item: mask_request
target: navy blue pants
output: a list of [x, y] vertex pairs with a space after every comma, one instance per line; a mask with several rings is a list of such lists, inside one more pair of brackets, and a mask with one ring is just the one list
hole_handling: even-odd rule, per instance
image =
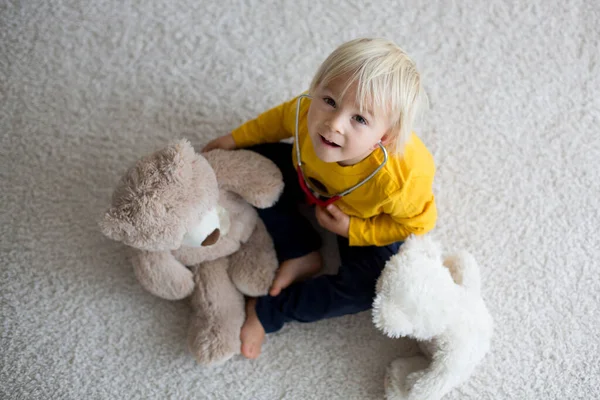
[[[376, 282], [387, 261], [396, 253], [402, 242], [381, 247], [373, 246], [350, 246], [347, 238], [337, 236], [337, 241], [341, 264], [337, 275], [325, 275], [292, 284], [275, 297], [269, 295], [258, 298], [256, 308], [258, 317], [267, 333], [278, 331], [287, 321], [311, 322], [323, 319], [361, 312], [371, 308], [375, 292]], [[248, 148], [272, 160], [282, 172], [285, 185], [284, 191], [278, 202], [270, 208], [257, 210], [273, 240], [279, 262], [305, 255], [318, 250], [321, 246], [321, 238], [310, 222], [300, 213], [298, 206], [306, 198], [300, 186], [292, 159], [292, 145], [284, 143], [258, 145]]]

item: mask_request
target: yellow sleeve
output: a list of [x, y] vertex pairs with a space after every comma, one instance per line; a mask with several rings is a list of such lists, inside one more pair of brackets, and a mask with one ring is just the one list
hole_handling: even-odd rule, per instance
[[293, 136], [294, 132], [296, 109], [296, 103], [297, 97], [261, 114], [256, 118], [245, 123], [231, 132], [237, 147], [241, 148], [263, 143], [275, 143], [286, 138]]
[[437, 210], [432, 190], [433, 177], [416, 177], [406, 183], [402, 189], [391, 195], [382, 208], [382, 213], [373, 217], [366, 219], [351, 216], [349, 232], [349, 242], [351, 246], [365, 246], [369, 245], [384, 246], [398, 241], [402, 241], [412, 234], [422, 235], [434, 228], [437, 218]]

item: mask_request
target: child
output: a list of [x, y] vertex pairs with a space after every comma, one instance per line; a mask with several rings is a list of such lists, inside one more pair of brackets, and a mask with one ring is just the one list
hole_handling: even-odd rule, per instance
[[[284, 193], [274, 207], [258, 211], [273, 239], [280, 265], [268, 296], [247, 300], [247, 318], [241, 331], [242, 354], [250, 359], [258, 357], [265, 334], [279, 330], [288, 321], [310, 322], [371, 309], [376, 282], [387, 260], [396, 253], [403, 240], [411, 234], [424, 234], [435, 226], [437, 214], [432, 188], [435, 168], [431, 153], [411, 130], [414, 119], [427, 100], [415, 65], [399, 47], [384, 39], [357, 39], [341, 45], [323, 63], [313, 79], [308, 92], [311, 98], [294, 99], [270, 110], [226, 135], [210, 142], [203, 150], [248, 147], [272, 160], [281, 169], [285, 183]], [[338, 274], [307, 279], [321, 269], [320, 236], [300, 213], [296, 205], [307, 199], [316, 204], [315, 216], [321, 226], [336, 234], [341, 262]], [[342, 193], [356, 185], [360, 185], [334, 202], [328, 205], [327, 198]], [[279, 142], [297, 133], [294, 145]], [[302, 163], [301, 174], [296, 171], [299, 157]]]

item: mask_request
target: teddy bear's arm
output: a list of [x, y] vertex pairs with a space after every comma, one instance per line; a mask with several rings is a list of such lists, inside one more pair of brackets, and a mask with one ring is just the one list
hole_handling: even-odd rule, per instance
[[157, 252], [139, 251], [132, 259], [135, 275], [142, 286], [151, 293], [159, 297], [170, 300], [177, 300], [182, 299], [190, 295], [194, 289], [193, 275], [191, 271], [178, 261], [174, 257], [170, 252]]
[[266, 208], [271, 206], [277, 201], [283, 190], [283, 182], [281, 172], [273, 162], [255, 152], [243, 149], [231, 151], [217, 149], [203, 154], [213, 168], [220, 188], [239, 194], [247, 202], [258, 208]]

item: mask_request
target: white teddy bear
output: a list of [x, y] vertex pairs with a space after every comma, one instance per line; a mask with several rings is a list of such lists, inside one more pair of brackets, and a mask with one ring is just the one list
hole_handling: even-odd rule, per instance
[[474, 258], [468, 253], [463, 251], [443, 258], [441, 247], [431, 237], [427, 236], [412, 236], [405, 241], [399, 252], [388, 261], [377, 284], [377, 293], [373, 306], [373, 319], [376, 326], [390, 337], [409, 337], [417, 340], [423, 355], [395, 360], [388, 369], [385, 383], [387, 400], [432, 400], [439, 399], [468, 378], [489, 349], [493, 326], [492, 319], [480, 295], [480, 281], [479, 268]]

